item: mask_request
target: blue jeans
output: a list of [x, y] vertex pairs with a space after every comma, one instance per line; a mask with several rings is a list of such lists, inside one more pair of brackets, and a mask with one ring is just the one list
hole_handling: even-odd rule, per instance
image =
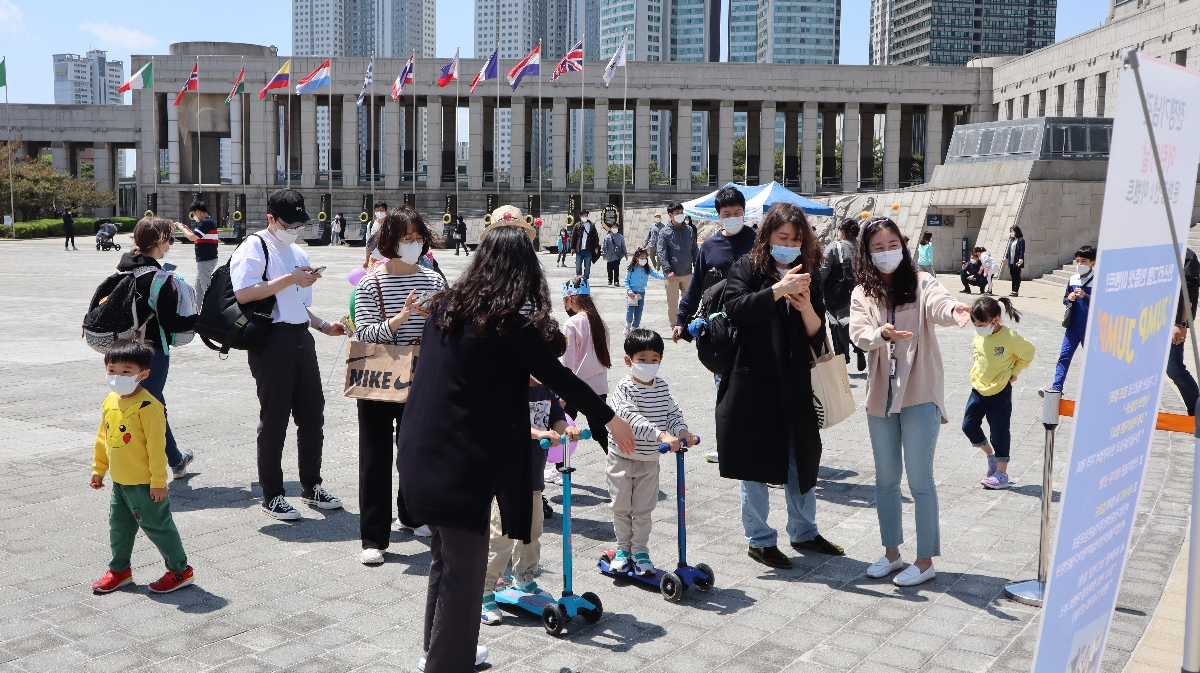
[[[170, 361], [169, 354], [159, 349], [155, 349], [151, 368], [149, 376], [142, 382], [142, 386], [164, 405], [164, 417], [166, 417], [166, 403], [164, 395], [164, 389], [169, 371]], [[168, 421], [166, 428], [166, 458], [169, 466], [177, 466], [182, 460], [182, 456], [179, 450]]]
[[592, 262], [592, 253], [589, 251], [581, 251], [576, 254], [576, 259], [575, 270], [577, 276], [583, 276], [584, 279], [589, 279]]
[[1084, 340], [1086, 325], [1072, 326], [1065, 329], [1065, 331], [1056, 368], [1054, 381], [1051, 387], [1054, 390], [1061, 392], [1075, 352]]
[[[759, 482], [740, 481], [741, 516], [746, 540], [751, 548], [763, 548], [777, 545], [777, 531], [767, 524], [769, 509], [769, 492], [767, 484]], [[814, 488], [804, 493], [800, 489], [794, 451], [789, 449], [789, 469], [785, 492], [788, 515], [786, 531], [791, 542], [803, 542], [813, 539], [819, 533], [815, 519], [816, 500]]]
[[626, 323], [631, 325], [635, 328], [640, 327], [640, 322], [643, 311], [645, 299], [645, 292], [637, 293], [639, 298], [636, 306], [627, 306]]
[[1166, 370], [1166, 374], [1177, 387], [1186, 407], [1188, 415], [1195, 415], [1197, 398], [1200, 398], [1200, 388], [1195, 380], [1188, 370], [1184, 361], [1185, 343], [1171, 344]]
[[1006, 384], [1005, 388], [995, 395], [985, 396], [973, 389], [967, 403], [961, 428], [973, 446], [980, 447], [988, 443], [989, 438], [984, 435], [981, 425], [986, 417], [990, 432], [990, 444], [995, 452], [995, 459], [999, 462], [1009, 462], [1011, 442], [1010, 426], [1012, 407], [1012, 385]]
[[933, 462], [940, 425], [941, 415], [936, 405], [932, 402], [902, 408], [900, 413], [879, 417], [868, 414], [867, 418], [875, 465], [876, 506], [882, 543], [885, 548], [899, 547], [903, 542], [903, 511], [900, 483], [903, 473], [907, 471], [908, 483], [915, 505], [917, 542], [917, 557], [926, 558], [940, 555], [940, 537], [938, 503], [933, 467]]

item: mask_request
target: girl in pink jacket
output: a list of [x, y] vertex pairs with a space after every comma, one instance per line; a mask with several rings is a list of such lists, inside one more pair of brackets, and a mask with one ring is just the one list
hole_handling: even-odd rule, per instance
[[[590, 296], [590, 288], [587, 280], [578, 277], [563, 284], [564, 307], [569, 317], [562, 328], [567, 340], [567, 348], [560, 361], [605, 400], [609, 391], [607, 373], [611, 365], [609, 345], [609, 331]], [[608, 436], [606, 428], [592, 428], [593, 437], [607, 454]], [[576, 410], [567, 405], [566, 410], [569, 416], [576, 417]]]

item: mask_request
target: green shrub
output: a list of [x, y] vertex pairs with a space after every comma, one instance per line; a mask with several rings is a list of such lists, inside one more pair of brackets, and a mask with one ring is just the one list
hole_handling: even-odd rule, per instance
[[[16, 223], [13, 227], [0, 226], [0, 238], [32, 239], [63, 237], [62, 222], [60, 218], [42, 219]], [[76, 236], [82, 238], [93, 235], [95, 218], [86, 218], [80, 217], [74, 219]], [[139, 219], [128, 217], [114, 217], [108, 219], [118, 227], [119, 232], [127, 233], [132, 231]]]

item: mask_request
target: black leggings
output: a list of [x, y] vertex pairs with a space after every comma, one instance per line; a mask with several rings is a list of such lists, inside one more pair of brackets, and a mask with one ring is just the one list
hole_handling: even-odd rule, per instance
[[1022, 280], [1021, 275], [1022, 268], [1011, 264], [1009, 266], [1012, 281], [1011, 286], [1013, 294], [1018, 294]]
[[392, 519], [392, 504], [398, 494], [393, 488], [392, 476], [395, 470], [395, 434], [399, 428], [405, 405], [401, 403], [366, 400], [359, 399], [357, 403], [359, 427], [359, 482], [360, 536], [363, 548], [387, 549], [389, 545]]
[[620, 280], [620, 268], [621, 260], [607, 262], [608, 282], [611, 284], [619, 284]]
[[65, 237], [64, 244], [65, 248], [75, 247], [74, 234], [73, 229], [64, 229], [64, 236]]
[[[592, 434], [592, 438], [599, 443], [603, 451], [607, 454], [608, 432], [606, 427], [602, 425], [597, 427], [590, 427]], [[579, 420], [578, 415], [578, 410], [568, 404], [565, 408], [565, 413], [575, 419], [577, 424]], [[601, 400], [607, 401], [607, 394], [600, 394]]]

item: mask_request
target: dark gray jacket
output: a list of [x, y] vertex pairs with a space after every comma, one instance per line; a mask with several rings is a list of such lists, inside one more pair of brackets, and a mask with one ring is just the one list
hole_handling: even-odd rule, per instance
[[663, 275], [673, 273], [677, 276], [690, 276], [693, 272], [693, 264], [697, 251], [697, 233], [694, 227], [684, 224], [677, 226], [672, 225], [661, 228], [657, 243], [657, 253]]

